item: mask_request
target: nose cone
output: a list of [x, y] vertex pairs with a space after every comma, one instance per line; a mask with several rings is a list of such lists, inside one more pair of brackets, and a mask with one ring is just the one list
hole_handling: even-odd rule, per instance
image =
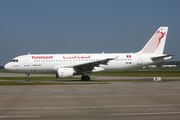
[[8, 63], [3, 67], [7, 70], [10, 70], [11, 68], [11, 67], [10, 63]]

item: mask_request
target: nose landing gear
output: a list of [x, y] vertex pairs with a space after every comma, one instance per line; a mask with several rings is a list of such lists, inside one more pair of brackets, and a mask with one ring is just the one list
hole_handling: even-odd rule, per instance
[[30, 73], [25, 74], [27, 75], [27, 79], [26, 77], [25, 81], [28, 82], [30, 81], [29, 75], [30, 77]]

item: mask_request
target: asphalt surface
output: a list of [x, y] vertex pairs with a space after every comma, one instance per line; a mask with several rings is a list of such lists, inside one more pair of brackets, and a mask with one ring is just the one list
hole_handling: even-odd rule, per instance
[[156, 82], [116, 82], [108, 84], [87, 84], [45, 85], [4, 86], [0, 86], [0, 119], [5, 120], [20, 120], [18, 119], [27, 120], [125, 120], [123, 119], [130, 120], [179, 120], [180, 116], [180, 81]]

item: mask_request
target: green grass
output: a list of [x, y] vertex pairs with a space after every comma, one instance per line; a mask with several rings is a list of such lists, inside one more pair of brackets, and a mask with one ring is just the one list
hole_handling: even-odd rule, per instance
[[157, 76], [162, 77], [180, 77], [180, 71], [123, 71], [119, 72], [107, 72], [99, 73], [95, 73], [89, 74], [93, 76], [93, 75], [98, 76], [122, 76], [137, 77], [153, 77]]
[[[25, 77], [0, 77], [0, 85], [53, 85], [62, 84], [60, 85], [67, 84], [87, 84], [92, 83], [92, 84], [96, 83], [97, 84], [106, 84], [110, 82], [152, 82], [152, 80], [99, 80], [85, 81], [81, 81], [80, 79], [80, 75], [79, 77], [62, 79], [58, 79], [54, 77], [32, 77], [30, 76], [31, 81], [29, 82], [25, 82]], [[92, 73], [89, 75], [91, 76], [121, 76], [138, 77], [180, 77], [180, 69], [178, 68], [166, 68], [164, 69], [152, 69], [154, 70], [146, 69], [141, 69], [128, 71], [112, 72]], [[169, 81], [179, 81], [177, 80], [161, 80], [166, 82]], [[0, 71], [1, 72], [7, 72], [3, 70], [4, 71]]]
[[[57, 78], [53, 77], [30, 77], [31, 80], [57, 80]], [[25, 77], [1, 77], [0, 80], [25, 80]]]

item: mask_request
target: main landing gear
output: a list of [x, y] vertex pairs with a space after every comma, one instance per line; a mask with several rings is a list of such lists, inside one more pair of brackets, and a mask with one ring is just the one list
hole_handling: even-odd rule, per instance
[[81, 80], [85, 81], [89, 81], [90, 79], [91, 78], [87, 75], [82, 75]]

